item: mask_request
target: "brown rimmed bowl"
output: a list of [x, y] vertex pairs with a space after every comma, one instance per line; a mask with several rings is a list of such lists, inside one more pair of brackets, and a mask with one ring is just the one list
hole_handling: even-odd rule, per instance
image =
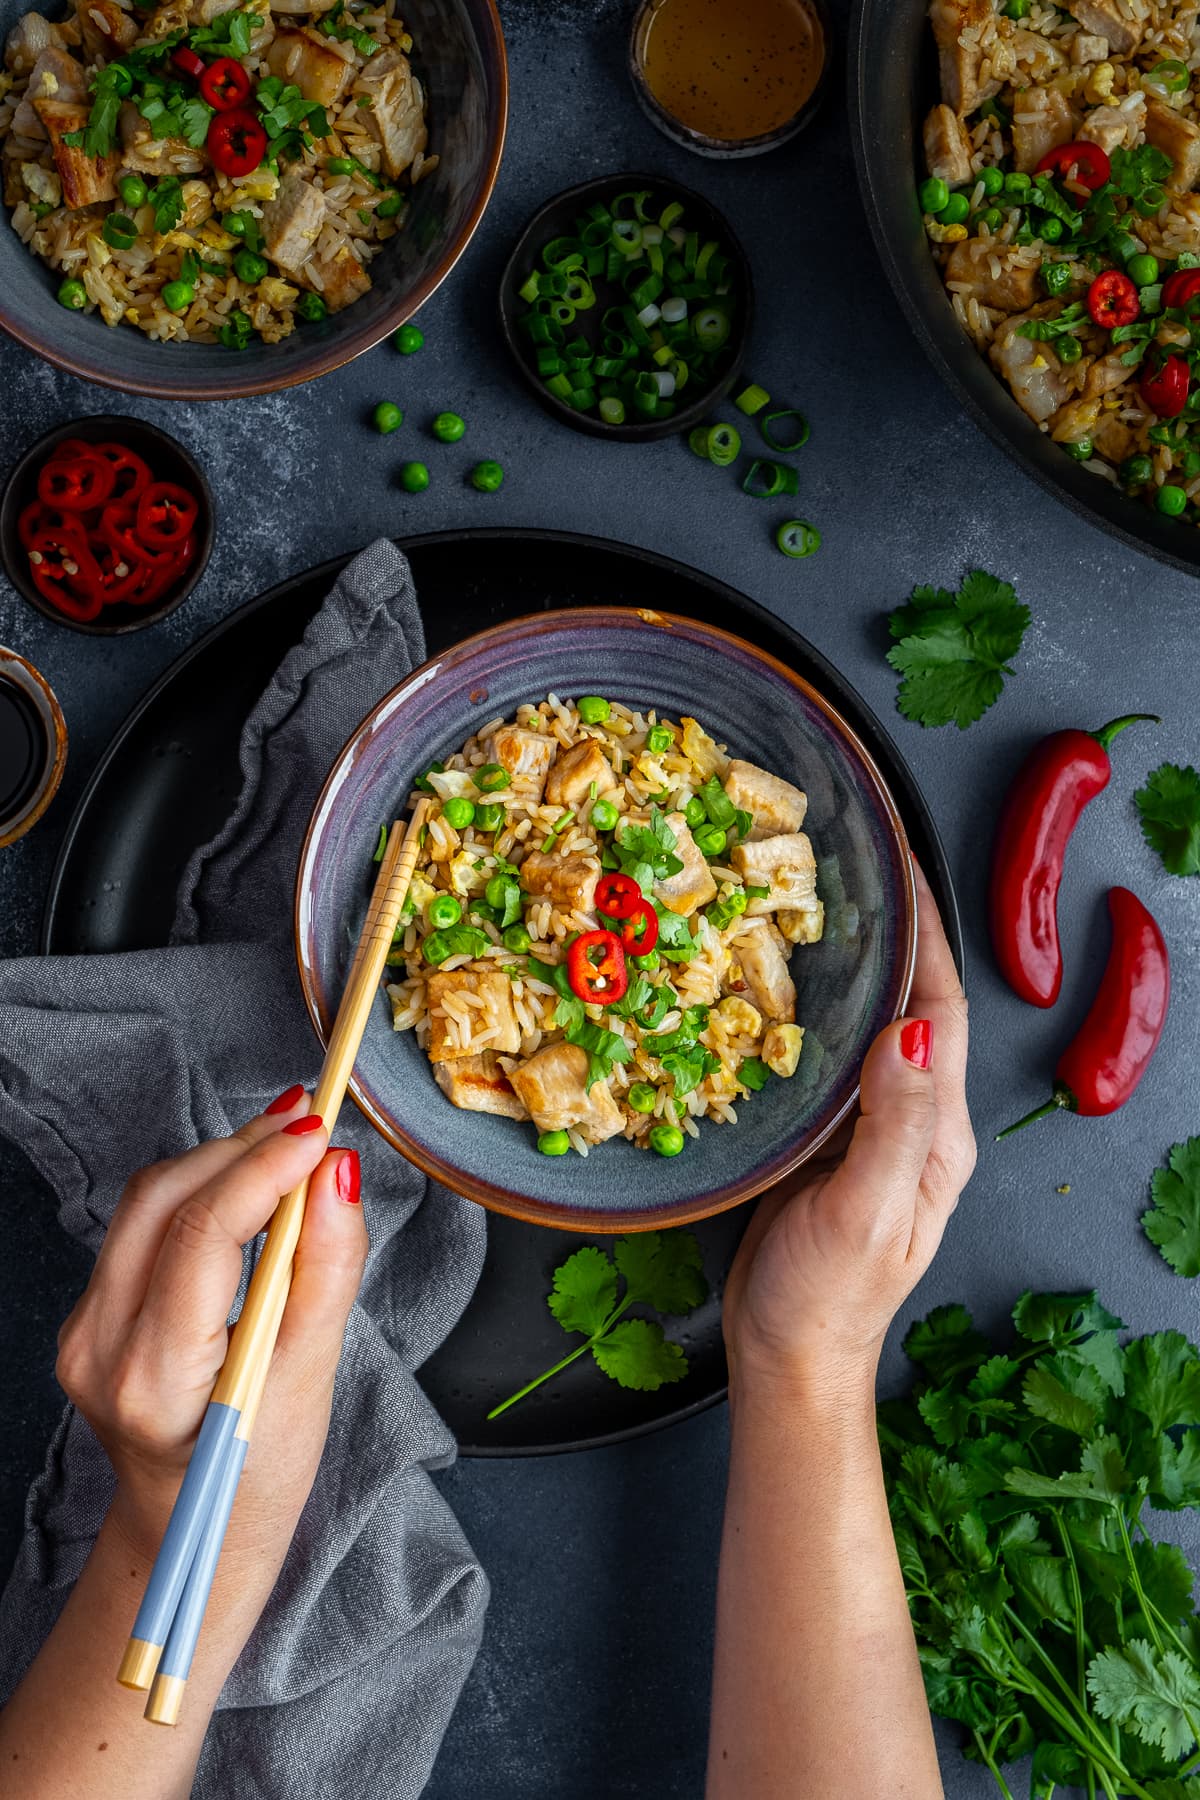
[[24, 786], [15, 804], [6, 804], [4, 815], [0, 817], [0, 849], [15, 843], [36, 825], [57, 793], [66, 765], [68, 745], [67, 727], [61, 708], [45, 677], [27, 660], [14, 651], [0, 645], [0, 677], [14, 686], [22, 697], [21, 717], [34, 764], [41, 764], [28, 786]]
[[[372, 289], [357, 302], [320, 323], [302, 323], [283, 341], [268, 346], [256, 338], [244, 352], [197, 344], [161, 344], [129, 325], [107, 326], [98, 313], [69, 312], [55, 300], [62, 276], [29, 252], [11, 229], [6, 208], [0, 217], [0, 326], [29, 349], [82, 378], [137, 394], [172, 399], [226, 399], [281, 390], [331, 372], [374, 346], [415, 313], [452, 270], [477, 228], [493, 190], [503, 146], [507, 114], [507, 71], [503, 37], [495, 0], [405, 0], [404, 19], [414, 39], [413, 66], [427, 94], [432, 151], [441, 157], [436, 171], [416, 185], [405, 228], [371, 262]], [[26, 8], [16, 0], [0, 0], [0, 32], [6, 33]]]
[[770, 768], [805, 787], [828, 925], [823, 944], [799, 950], [793, 962], [806, 1037], [799, 1067], [791, 1081], [774, 1079], [740, 1108], [737, 1126], [704, 1123], [680, 1156], [666, 1160], [618, 1138], [582, 1157], [540, 1156], [533, 1126], [455, 1109], [442, 1094], [413, 1032], [393, 1033], [389, 1003], [381, 991], [360, 1051], [351, 1090], [360, 1109], [392, 1144], [426, 1173], [490, 1208], [538, 1224], [593, 1233], [653, 1229], [693, 1222], [751, 1198], [805, 1162], [831, 1137], [855, 1106], [861, 1062], [876, 1033], [904, 1011], [917, 947], [915, 891], [906, 837], [896, 804], [870, 752], [838, 712], [803, 679], [751, 643], [694, 620], [651, 611], [602, 607], [541, 614], [484, 631], [425, 664], [378, 703], [341, 751], [317, 803], [300, 858], [295, 897], [295, 942], [302, 988], [315, 1028], [327, 1038], [367, 904], [380, 823], [393, 820], [422, 769], [456, 750], [481, 724], [546, 696], [596, 692], [676, 718], [693, 713], [731, 753]]
[[[126, 635], [156, 623], [177, 610], [194, 590], [211, 556], [215, 531], [214, 501], [201, 465], [178, 441], [156, 427], [132, 416], [101, 414], [70, 421], [42, 435], [24, 453], [9, 474], [0, 503], [0, 561], [9, 580], [31, 606], [53, 622], [91, 636]], [[72, 437], [88, 443], [117, 442], [129, 448], [145, 461], [156, 478], [180, 486], [193, 495], [198, 507], [195, 556], [177, 580], [151, 605], [118, 604], [104, 607], [94, 621], [74, 620], [45, 599], [30, 577], [27, 554], [19, 539], [18, 522], [23, 509], [37, 499], [38, 474], [61, 442]]]

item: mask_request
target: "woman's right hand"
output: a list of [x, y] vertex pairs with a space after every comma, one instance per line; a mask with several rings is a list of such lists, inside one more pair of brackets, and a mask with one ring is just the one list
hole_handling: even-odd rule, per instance
[[229, 1340], [226, 1323], [243, 1271], [242, 1247], [263, 1229], [283, 1196], [308, 1174], [312, 1176], [292, 1284], [222, 1560], [249, 1571], [265, 1602], [314, 1479], [326, 1435], [334, 1380], [346, 1324], [362, 1275], [367, 1248], [356, 1152], [329, 1148], [323, 1125], [309, 1122], [308, 1098], [298, 1086], [237, 1132], [134, 1174], [120, 1199], [87, 1288], [59, 1333], [58, 1380], [93, 1428], [111, 1461], [119, 1483], [110, 1519], [142, 1560], [155, 1556]]

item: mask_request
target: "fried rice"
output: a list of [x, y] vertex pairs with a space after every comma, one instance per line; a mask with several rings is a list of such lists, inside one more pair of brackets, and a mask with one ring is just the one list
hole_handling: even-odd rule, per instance
[[[767, 1079], [794, 1075], [805, 1039], [789, 962], [795, 947], [819, 941], [825, 924], [812, 847], [800, 829], [808, 802], [800, 788], [728, 755], [693, 718], [676, 723], [616, 701], [571, 702], [553, 695], [518, 709], [514, 721], [492, 720], [420, 781], [432, 801], [417, 869], [392, 953], [388, 989], [396, 1031], [413, 1031], [433, 1064], [434, 1077], [452, 1104], [532, 1123], [548, 1153], [588, 1150], [616, 1135], [669, 1156], [699, 1134], [702, 1119], [736, 1125], [740, 1108]], [[596, 908], [597, 883], [618, 868], [639, 885], [657, 920], [657, 949], [642, 957], [630, 948], [610, 998], [582, 999], [568, 972], [570, 945], [582, 934], [620, 926]]]

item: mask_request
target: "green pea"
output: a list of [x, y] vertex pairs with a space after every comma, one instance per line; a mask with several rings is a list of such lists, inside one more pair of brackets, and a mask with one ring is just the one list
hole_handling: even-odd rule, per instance
[[476, 803], [475, 822], [477, 828], [485, 832], [496, 832], [502, 828], [506, 817], [506, 811], [503, 805], [496, 803]]
[[422, 954], [425, 960], [432, 965], [436, 965], [446, 960], [452, 952], [450, 943], [442, 931], [434, 931], [422, 942]]
[[1153, 463], [1151, 458], [1144, 454], [1136, 454], [1124, 460], [1119, 471], [1121, 482], [1128, 486], [1138, 486], [1148, 484], [1153, 478]]
[[248, 315], [242, 309], [233, 309], [225, 318], [218, 331], [219, 340], [224, 347], [237, 351], [245, 350], [253, 333], [252, 323]]
[[1151, 286], [1159, 279], [1160, 265], [1157, 257], [1149, 253], [1141, 253], [1131, 258], [1126, 265], [1126, 272], [1137, 287]]
[[947, 224], [965, 223], [969, 215], [970, 208], [967, 194], [959, 192], [951, 195], [940, 215], [940, 223]]
[[389, 219], [398, 215], [407, 204], [406, 197], [398, 192], [392, 192], [385, 195], [380, 201], [375, 209], [377, 218]]
[[76, 279], [68, 279], [61, 284], [57, 292], [58, 303], [70, 310], [81, 310], [87, 303], [87, 294], [83, 281]]
[[460, 901], [452, 895], [442, 894], [437, 896], [429, 903], [428, 910], [429, 921], [437, 930], [446, 929], [458, 923], [462, 916], [462, 907]]
[[318, 322], [326, 318], [328, 310], [323, 297], [315, 293], [305, 292], [298, 301], [295, 309], [298, 316], [308, 322]]
[[1079, 361], [1082, 355], [1082, 347], [1078, 339], [1068, 332], [1056, 340], [1054, 348], [1061, 362], [1067, 366]]
[[502, 467], [497, 461], [488, 459], [476, 464], [470, 473], [470, 481], [478, 492], [493, 492], [499, 489], [505, 479]]
[[515, 890], [519, 891], [519, 884], [509, 875], [498, 875], [488, 880], [485, 890], [485, 899], [490, 906], [503, 910], [508, 902], [510, 891]]
[[1031, 9], [1032, 0], [1007, 0], [1003, 9], [1005, 16], [1014, 19], [1021, 19], [1026, 17]]
[[435, 438], [442, 442], [448, 443], [457, 442], [464, 436], [466, 429], [465, 423], [460, 416], [452, 412], [445, 411], [440, 413], [434, 418], [431, 429]]
[[356, 165], [352, 158], [344, 156], [336, 156], [328, 159], [326, 165], [327, 173], [343, 176], [353, 174]]
[[247, 231], [248, 223], [254, 216], [244, 211], [232, 211], [223, 216], [222, 223], [225, 229], [236, 237], [244, 237]]
[[652, 1149], [662, 1157], [674, 1157], [684, 1149], [684, 1134], [677, 1126], [661, 1124], [652, 1128], [649, 1134], [649, 1142]]
[[454, 796], [444, 802], [443, 815], [447, 823], [457, 830], [464, 830], [475, 822], [475, 804], [464, 796]]
[[388, 435], [400, 427], [403, 421], [403, 413], [397, 405], [388, 401], [378, 403], [373, 414], [373, 422], [377, 430], [384, 435]]
[[164, 305], [172, 312], [181, 313], [191, 305], [195, 297], [195, 290], [192, 283], [181, 280], [176, 280], [166, 283], [161, 291], [161, 297]]
[[1064, 444], [1064, 448], [1069, 456], [1075, 460], [1083, 462], [1091, 459], [1094, 450], [1093, 441], [1090, 437], [1086, 437]]
[[1052, 215], [1047, 215], [1034, 225], [1035, 235], [1041, 238], [1042, 242], [1057, 242], [1062, 238], [1064, 230], [1062, 221]]
[[422, 492], [429, 488], [430, 479], [427, 467], [419, 462], [406, 462], [399, 471], [399, 481], [402, 488], [406, 491], [413, 494]]
[[578, 703], [578, 710], [581, 721], [588, 724], [601, 724], [607, 721], [611, 712], [610, 704], [605, 698], [594, 695], [581, 697]]
[[988, 165], [979, 171], [977, 179], [983, 184], [985, 193], [991, 197], [998, 195], [1004, 189], [1004, 172], [997, 167]]
[[1005, 175], [1003, 184], [1006, 195], [1018, 200], [1024, 200], [1031, 191], [1032, 181], [1029, 174], [1019, 171], [1013, 171]]
[[628, 959], [633, 966], [640, 971], [648, 973], [656, 971], [660, 965], [660, 954], [656, 949], [644, 955], [633, 956]]
[[1071, 284], [1073, 278], [1071, 267], [1067, 262], [1043, 262], [1040, 269], [1041, 279], [1048, 294], [1059, 295]]
[[568, 1133], [564, 1130], [555, 1130], [542, 1133], [537, 1139], [537, 1148], [543, 1155], [556, 1157], [567, 1154], [571, 1147]]
[[696, 845], [706, 857], [711, 858], [718, 856], [726, 849], [727, 834], [722, 828], [709, 824], [696, 831], [695, 836]]
[[598, 799], [591, 808], [590, 823], [597, 831], [610, 831], [614, 829], [619, 819], [619, 811], [613, 803], [604, 799]]
[[1003, 223], [1003, 214], [999, 208], [991, 207], [975, 215], [974, 224], [976, 233], [981, 225], [986, 225], [990, 233], [998, 231]]
[[118, 193], [124, 205], [135, 210], [146, 203], [149, 191], [146, 182], [138, 175], [130, 174], [122, 177], [118, 184]]
[[524, 925], [516, 923], [503, 930], [502, 941], [505, 948], [517, 954], [525, 954], [530, 950], [532, 941], [530, 933]]
[[653, 726], [648, 733], [646, 742], [648, 750], [652, 753], [659, 754], [669, 750], [673, 742], [673, 734], [668, 728], [661, 726]]
[[423, 333], [416, 327], [410, 324], [402, 325], [395, 333], [393, 340], [395, 346], [402, 354], [409, 355], [418, 351], [423, 347], [424, 341]]
[[[918, 193], [919, 202], [922, 212], [936, 216], [942, 213], [950, 198], [950, 189], [943, 179], [931, 176], [921, 184]], [[699, 453], [707, 456], [706, 445]]]
[[630, 1107], [638, 1113], [649, 1114], [654, 1111], [657, 1101], [657, 1093], [654, 1087], [646, 1083], [639, 1082], [631, 1086], [626, 1097]]
[[1187, 504], [1187, 495], [1184, 489], [1169, 484], [1158, 487], [1155, 499], [1156, 510], [1167, 516], [1177, 517], [1185, 511]]
[[248, 285], [256, 285], [267, 275], [269, 266], [267, 260], [262, 256], [248, 250], [242, 250], [235, 255], [233, 265], [235, 273], [240, 280]]

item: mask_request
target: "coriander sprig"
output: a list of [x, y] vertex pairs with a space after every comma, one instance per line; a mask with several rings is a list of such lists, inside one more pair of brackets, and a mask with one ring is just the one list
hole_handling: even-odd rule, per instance
[[597, 1246], [585, 1245], [555, 1270], [547, 1305], [566, 1332], [586, 1334], [582, 1344], [487, 1413], [490, 1422], [590, 1350], [600, 1370], [626, 1388], [648, 1392], [683, 1378], [689, 1369], [686, 1355], [679, 1345], [666, 1338], [659, 1322], [641, 1318], [621, 1319], [631, 1306], [644, 1305], [662, 1314], [678, 1316], [692, 1312], [708, 1294], [700, 1246], [693, 1232], [678, 1230], [662, 1233], [652, 1231], [616, 1239], [611, 1256]]
[[1018, 601], [1011, 584], [978, 569], [968, 574], [957, 592], [917, 586], [909, 603], [890, 614], [890, 633], [896, 641], [887, 658], [902, 677], [896, 705], [904, 717], [925, 726], [957, 725], [961, 731], [980, 718], [1000, 695], [1031, 618], [1030, 610]]

